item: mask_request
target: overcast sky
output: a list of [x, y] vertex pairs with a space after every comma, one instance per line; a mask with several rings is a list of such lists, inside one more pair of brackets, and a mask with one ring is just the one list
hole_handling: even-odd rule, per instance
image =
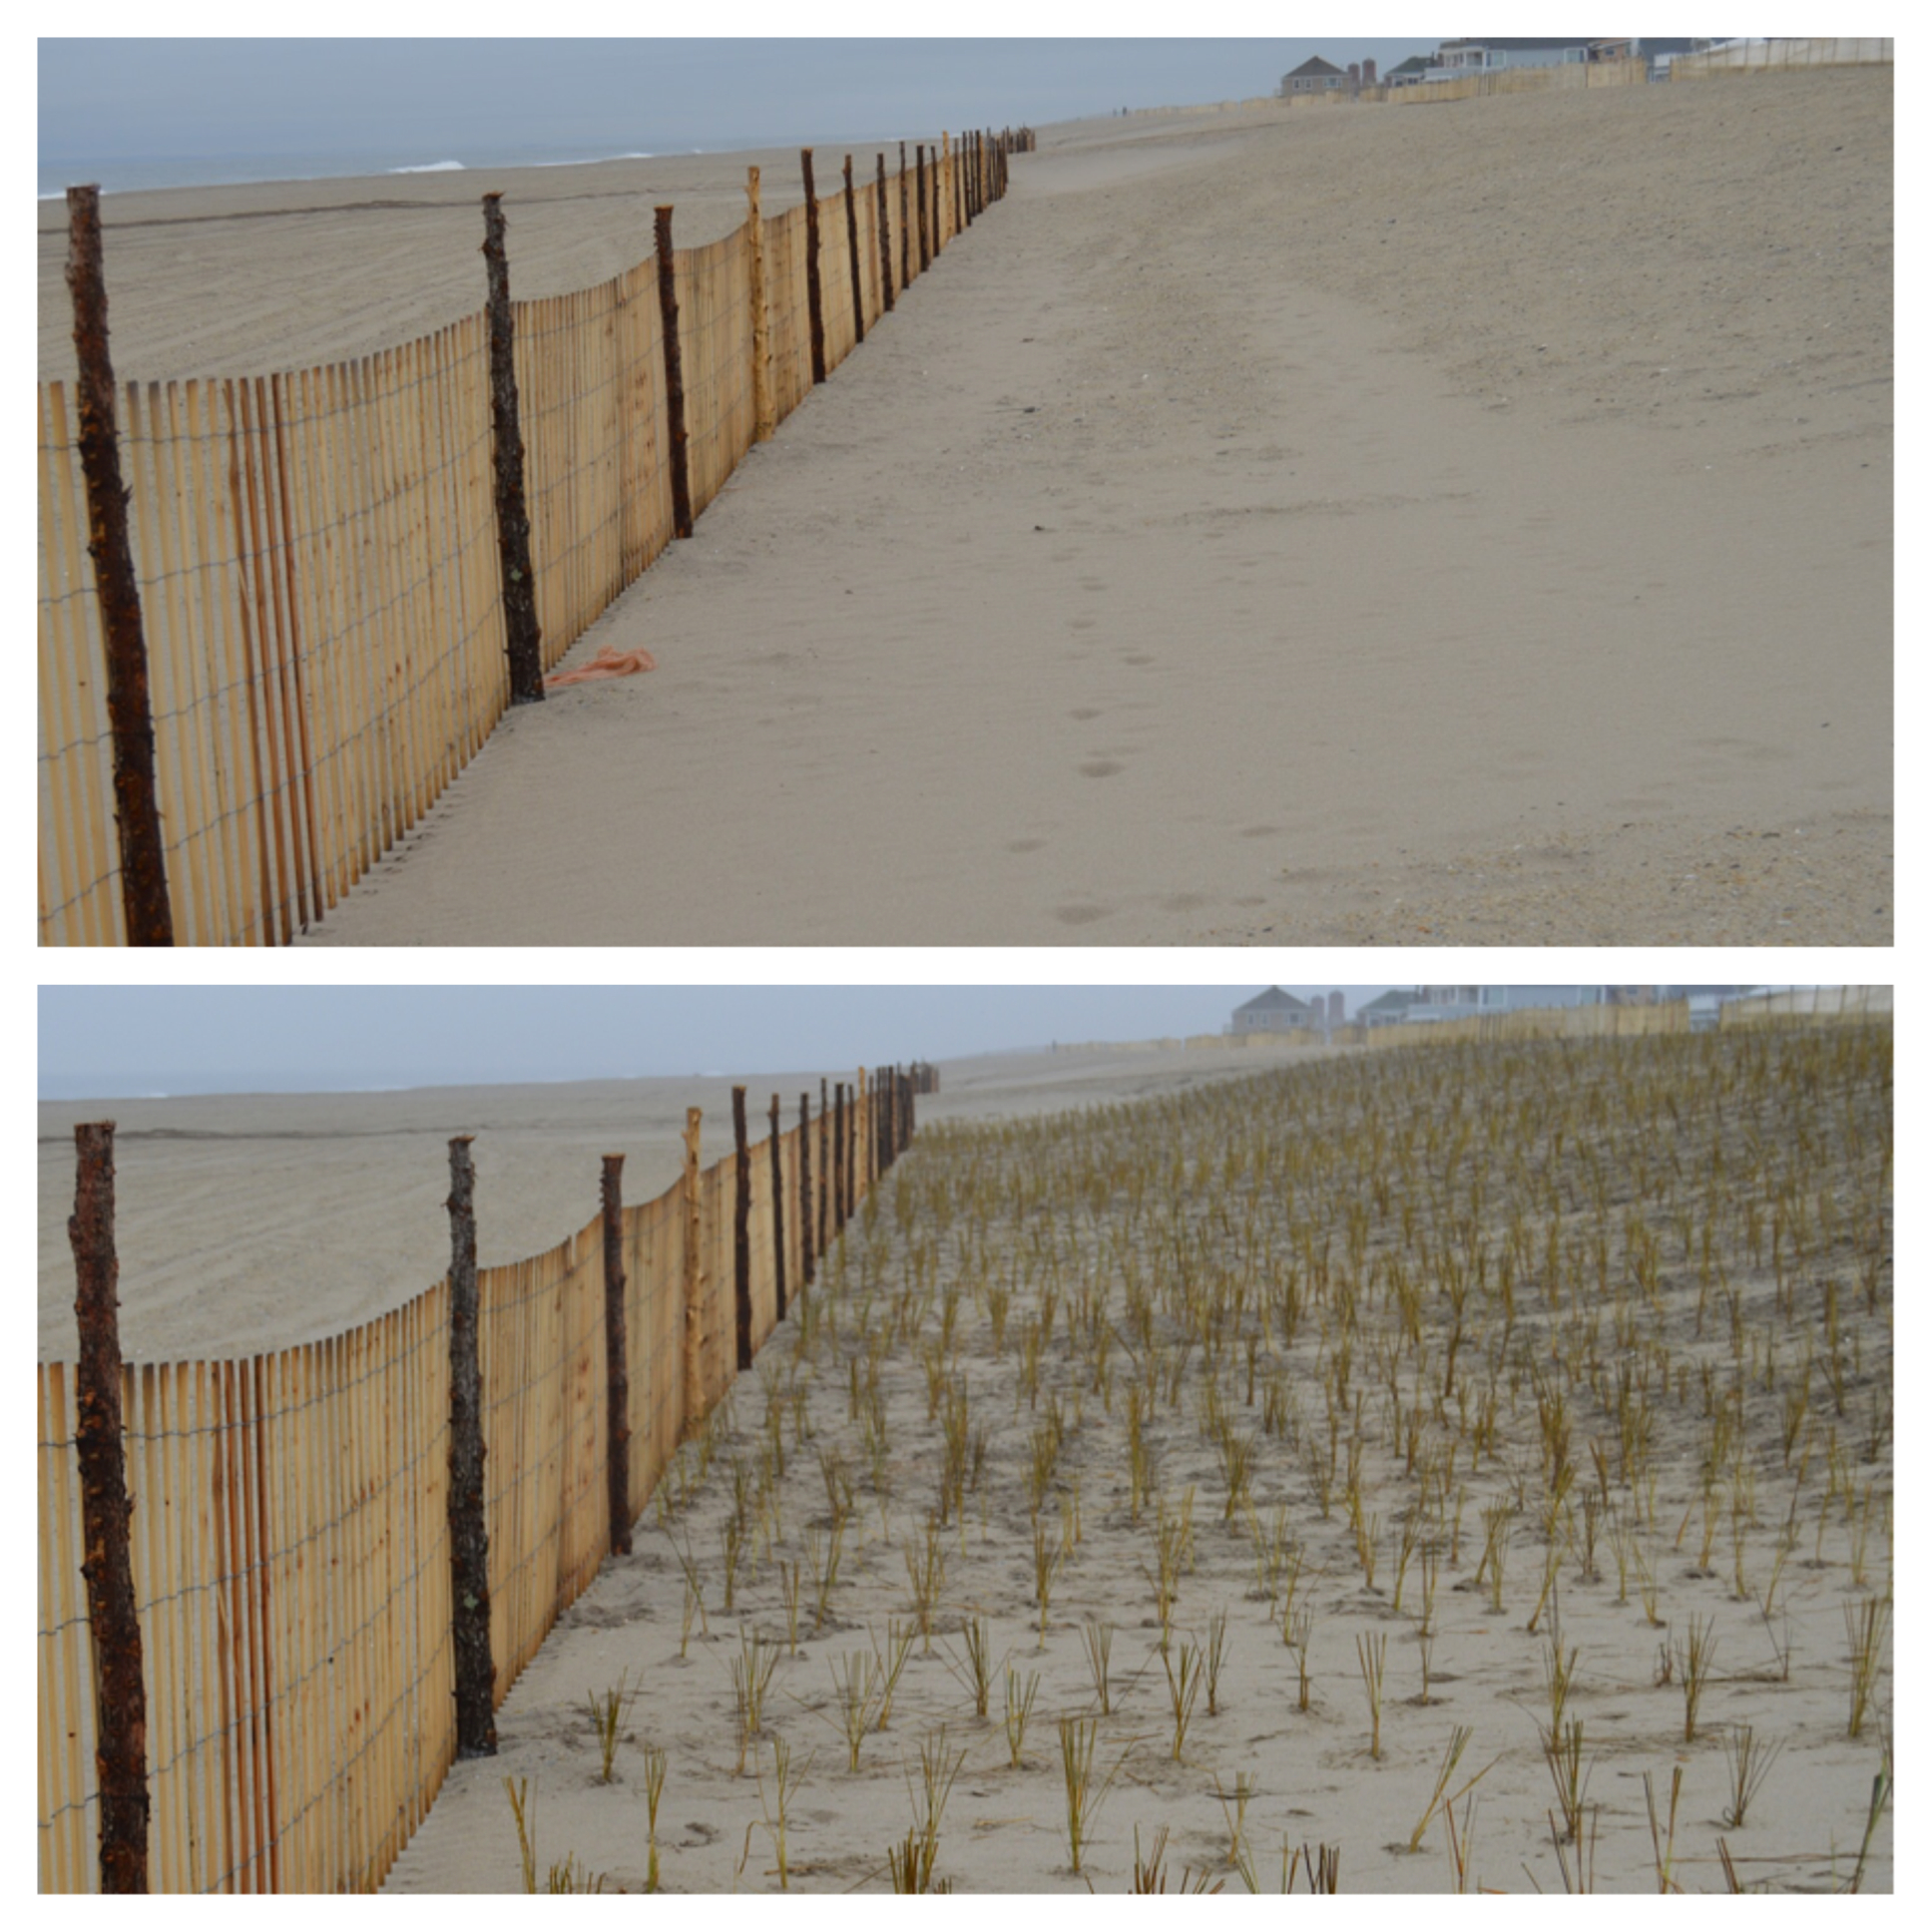
[[[228, 1092], [314, 1091], [827, 1068], [949, 1059], [1012, 1048], [1216, 1032], [1259, 984], [1225, 987], [46, 987], [39, 995], [39, 1094], [44, 1099]], [[1349, 1011], [1384, 988], [1349, 989]]]
[[[1137, 107], [1245, 98], [1273, 92], [1282, 74], [1317, 52], [1341, 65], [1367, 54], [1387, 66], [1437, 41], [1376, 39], [1340, 32], [1304, 39], [42, 39], [39, 44], [39, 140], [41, 165], [134, 158], [394, 155], [393, 165], [451, 159], [476, 164], [559, 147], [599, 154], [820, 139], [910, 136], [947, 129], [1061, 120]], [[1096, 16], [1097, 10], [1047, 6], [1028, 13], [1045, 27]], [[1270, 18], [1262, 9], [1237, 6], [1214, 16], [1221, 26]], [[856, 16], [904, 23], [905, 11], [858, 7]], [[753, 16], [796, 24], [799, 12], [758, 7]], [[420, 16], [402, 7], [385, 16], [406, 27]], [[367, 11], [348, 8], [345, 26]]]

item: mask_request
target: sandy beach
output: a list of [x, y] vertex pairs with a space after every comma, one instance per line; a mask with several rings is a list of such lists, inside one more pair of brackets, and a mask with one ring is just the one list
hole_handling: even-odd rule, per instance
[[[1746, 1222], [1786, 1194], [1807, 1064], [1836, 1127], [1807, 1142], [1804, 1187], [1884, 1248], [1883, 1048], [1861, 1064], [1849, 1032], [1828, 1043], [1722, 1038], [1401, 1056], [1293, 1068], [1268, 1086], [1197, 1091], [1074, 1134], [1048, 1120], [991, 1139], [933, 1136], [905, 1172], [906, 1209], [848, 1229], [843, 1262], [770, 1345], [637, 1536], [566, 1616], [499, 1711], [499, 1755], [458, 1765], [388, 1881], [394, 1892], [515, 1891], [524, 1883], [505, 1777], [521, 1782], [536, 1885], [638, 1889], [682, 1891], [886, 1891], [889, 1849], [932, 1818], [931, 1877], [964, 1892], [1125, 1892], [1165, 1836], [1165, 1886], [1311, 1890], [1309, 1864], [1337, 1856], [1342, 1892], [1726, 1890], [1819, 1891], [1891, 1888], [1891, 1820], [1866, 1833], [1873, 1777], [1887, 1763], [1889, 1646], [1879, 1622], [1872, 1701], [1851, 1716], [1848, 1623], [1890, 1597], [1889, 1262], [1868, 1297], [1842, 1244], [1837, 1301], [1786, 1319], [1769, 1244], [1751, 1261]], [[1724, 1290], [1705, 1289], [1670, 1226], [1675, 1164], [1695, 1177], [1722, 1147], [1729, 1190], [1710, 1224]], [[1426, 1228], [1489, 1253], [1480, 1277], [1408, 1285], [1400, 1257]], [[1542, 1173], [1530, 1272], [1510, 1268], [1519, 1157]], [[1598, 1217], [1624, 1230], [1602, 1304], [1554, 1281], [1589, 1274]], [[1500, 1133], [1465, 1138], [1455, 1185], [1435, 1186], [1444, 1149], [1482, 1096], [1509, 1116]], [[587, 1704], [630, 1689], [607, 1782]], [[1068, 1738], [1090, 1769], [1081, 1839], [1069, 1830]], [[1587, 1174], [1602, 1159], [1634, 1192], [1592, 1208]], [[1369, 1145], [1406, 1129], [1375, 1178], [1341, 1181]], [[1842, 1355], [1847, 1420], [1834, 1423], [1824, 1381], [1813, 1366]], [[1734, 1379], [1725, 1323], [1770, 1385]], [[665, 1763], [654, 1835], [646, 1795], [651, 1750]], [[1483, 1237], [1463, 1217], [1464, 1188], [1483, 1197]], [[912, 1328], [870, 1360], [868, 1334]]]
[[[630, 1555], [608, 1559], [504, 1699], [495, 1757], [458, 1761], [386, 1881], [405, 1894], [566, 1889], [839, 1893], [890, 1888], [888, 1849], [931, 1816], [929, 1878], [965, 1892], [1180, 1889], [1311, 1889], [1311, 1866], [1353, 1892], [1892, 1889], [1892, 1820], [1871, 1787], [1891, 1767], [1892, 1402], [1890, 1028], [1846, 1025], [1610, 1042], [1265, 1056], [1218, 1050], [1076, 1049], [949, 1062], [911, 1154], [660, 1486]], [[670, 1081], [120, 1104], [123, 1314], [131, 1350], [263, 1348], [386, 1306], [393, 1282], [439, 1265], [441, 1136], [474, 1128], [485, 1242], [501, 1255], [562, 1228], [599, 1153], [628, 1142], [633, 1174], [669, 1178], [682, 1103], [711, 1087]], [[41, 1108], [41, 1345], [55, 1339], [72, 1124], [101, 1105]], [[589, 1703], [615, 1691], [621, 1707], [607, 1779]], [[1079, 1840], [1069, 1831], [1067, 1748], [1090, 1763]], [[525, 1799], [527, 1880], [505, 1778]]]
[[[703, 1109], [701, 1159], [707, 1167], [731, 1150], [731, 1085], [746, 1085], [753, 1143], [762, 1140], [770, 1094], [779, 1093], [787, 1128], [806, 1090], [817, 1113], [820, 1078], [851, 1083], [855, 1069], [324, 1095], [255, 1095], [41, 1103], [39, 1110], [39, 1358], [74, 1357], [74, 1275], [66, 1223], [74, 1204], [74, 1124], [112, 1118], [117, 1124], [117, 1207], [123, 1352], [136, 1359], [247, 1354], [331, 1333], [401, 1304], [441, 1277], [448, 1265], [448, 1139], [474, 1134], [481, 1266], [545, 1251], [596, 1216], [601, 1156], [624, 1152], [626, 1201], [646, 1203], [678, 1182], [687, 1108]], [[1160, 1095], [1196, 1082], [1252, 1073], [1251, 1057], [1231, 1050], [1090, 1049], [981, 1057], [945, 1063], [942, 1092], [918, 1102], [922, 1122], [1019, 1116]]]
[[[1888, 944], [1891, 934], [1891, 72], [1878, 69], [1391, 109], [1136, 119], [1049, 128], [998, 204], [738, 474], [698, 526], [605, 615], [572, 655], [646, 647], [656, 674], [572, 691], [507, 721], [433, 813], [310, 937], [325, 944], [823, 943]], [[312, 215], [256, 216], [290, 190], [113, 198], [107, 235], [117, 342], [129, 374], [268, 366], [387, 341], [474, 306], [473, 177], [411, 181], [409, 210], [369, 209], [370, 191], [331, 184]], [[735, 224], [737, 162], [505, 179], [523, 293], [590, 280], [640, 255], [648, 201], [677, 198], [683, 240]], [[41, 213], [42, 374], [60, 365], [58, 247]], [[766, 207], [791, 190], [795, 156], [765, 156]], [[586, 825], [642, 831], [587, 845]]]

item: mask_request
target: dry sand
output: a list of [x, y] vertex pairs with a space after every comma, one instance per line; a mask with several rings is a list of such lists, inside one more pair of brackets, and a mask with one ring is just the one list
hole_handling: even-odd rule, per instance
[[[1302, 1070], [1289, 1102], [1163, 1114], [1137, 1157], [1122, 1120], [948, 1153], [929, 1140], [886, 1191], [893, 1207], [848, 1231], [841, 1283], [823, 1280], [719, 1414], [708, 1479], [679, 1482], [561, 1623], [499, 1710], [500, 1754], [457, 1765], [388, 1881], [391, 1891], [517, 1891], [519, 1853], [503, 1778], [528, 1781], [539, 1879], [555, 1865], [630, 1891], [647, 1882], [646, 1746], [667, 1753], [657, 1844], [669, 1891], [777, 1890], [775, 1744], [789, 1746], [785, 1879], [794, 1892], [885, 1891], [887, 1852], [921, 1812], [921, 1747], [959, 1770], [939, 1825], [937, 1875], [963, 1891], [1126, 1891], [1136, 1852], [1167, 1828], [1170, 1885], [1194, 1873], [1238, 1892], [1229, 1834], [1239, 1799], [1255, 1882], [1274, 1891], [1286, 1848], [1338, 1846], [1344, 1892], [1445, 1892], [1454, 1876], [1441, 1814], [1409, 1846], [1459, 1726], [1471, 1732], [1452, 1790], [1475, 1778], [1470, 1888], [1562, 1890], [1539, 1727], [1550, 1722], [1550, 1659], [1568, 1659], [1596, 1889], [1643, 1894], [1659, 1887], [1644, 1781], [1652, 1778], [1676, 1887], [1721, 1892], [1720, 1840], [1751, 1889], [1841, 1890], [1855, 1867], [1890, 1723], [1889, 1647], [1861, 1738], [1849, 1739], [1846, 1610], [1890, 1593], [1891, 1446], [1865, 1454], [1865, 1413], [1891, 1415], [1889, 1260], [1872, 1307], [1853, 1287], [1854, 1247], [1890, 1236], [1850, 1205], [1883, 1195], [1885, 1080], [1774, 1071], [1768, 1090], [1710, 1072], [1754, 1051], [1732, 1037], [1515, 1053], [1507, 1105], [1481, 1075], [1482, 1053]], [[1276, 1308], [1250, 1407], [1239, 1344], [1225, 1343], [1216, 1376], [1235, 1435], [1253, 1440], [1252, 1521], [1228, 1520], [1198, 1348], [1168, 1401], [1179, 1330], [1155, 1317], [1167, 1361], [1144, 1427], [1160, 1490], [1176, 1513], [1192, 1490], [1194, 1566], [1180, 1574], [1170, 1658], [1207, 1645], [1224, 1613], [1224, 1664], [1179, 1748], [1156, 1609], [1158, 1505], [1132, 1506], [1126, 1396], [1146, 1360], [1128, 1283], [1174, 1288], [1181, 1256], [1198, 1287]], [[1441, 1277], [1418, 1283], [1427, 1369], [1402, 1339], [1387, 1267], [1408, 1245], [1408, 1215], [1466, 1255], [1460, 1222], [1480, 1196], [1490, 1267], [1456, 1363], [1464, 1419], [1498, 1403], [1491, 1451], [1460, 1464], [1443, 1522], [1424, 1521], [1429, 1489], [1389, 1446], [1388, 1350], [1398, 1358], [1399, 1416], [1423, 1417], [1421, 1470], [1458, 1433], [1458, 1400], [1437, 1407], [1449, 1321]], [[1741, 1228], [1777, 1198], [1759, 1179], [1768, 1165], [1861, 1222], [1828, 1239], [1812, 1219], [1797, 1319], [1777, 1313], [1769, 1239], [1752, 1261]], [[889, 1710], [848, 1760], [837, 1680], [917, 1617], [917, 1570], [942, 1558], [930, 1647], [913, 1640]], [[944, 1456], [933, 1379], [964, 1383], [987, 1454], [961, 1510], [927, 1541]], [[1111, 1777], [1076, 1875], [1066, 1830], [1059, 1718], [1098, 1719], [1093, 1785]], [[1696, 1330], [1697, 1267], [1670, 1229], [1668, 1163], [1718, 1231], [1711, 1320]], [[1039, 1440], [1056, 1410], [1067, 1429], [1039, 1520], [1050, 1554], [1078, 1521], [1041, 1622], [1029, 1482]], [[884, 1447], [874, 1462], [847, 1366], [924, 1286], [926, 1306], [878, 1359]], [[1337, 1436], [1323, 1419], [1344, 1283], [1355, 1279], [1357, 1404]], [[1367, 1575], [1337, 1479], [1323, 1511], [1316, 1470], [1362, 1431], [1361, 1510], [1378, 1559]], [[1664, 1242], [1657, 1308], [1638, 1306], [1635, 1348], [1610, 1333], [1641, 1303], [1619, 1235], [1649, 1223]], [[1514, 1208], [1533, 1218], [1514, 1345], [1498, 1340], [1498, 1271]], [[1598, 1211], [1610, 1239], [1616, 1295], [1547, 1293], [1546, 1242], [1590, 1278]], [[1731, 1446], [1707, 1496], [1698, 1473], [1716, 1435], [1698, 1397], [1700, 1361], [1738, 1415], [1745, 1485]], [[1837, 1279], [1850, 1421], [1830, 1417], [1818, 1277]], [[831, 1536], [834, 1457], [855, 1491], [822, 1626], [809, 1579]], [[605, 1784], [586, 1702], [621, 1685], [637, 1691]], [[1624, 1486], [1615, 1403], [1624, 1372], [1649, 1430], [1649, 1468]], [[732, 1676], [763, 1657], [771, 1673], [762, 1723], [739, 1754]], [[1442, 1537], [1425, 1666], [1422, 1557], [1396, 1578], [1402, 1524]], [[1737, 1725], [1751, 1725], [1764, 1778], [1741, 1821], [1727, 1821]], [[1239, 1260], [1255, 1216], [1313, 1230], [1330, 1286], [1295, 1241]], [[1778, 1449], [1802, 1362], [1815, 1400], [1802, 1472]], [[1021, 1392], [1026, 1335], [1049, 1288], [1058, 1306], [1033, 1404]], [[1114, 1332], [1112, 1404], [1104, 1407], [1083, 1296], [1096, 1293]], [[1515, 1496], [1500, 1594], [1484, 1575], [1485, 1513]], [[1554, 1437], [1575, 1469], [1554, 1543], [1542, 1531]], [[1039, 1690], [1020, 1750], [1009, 1744], [1004, 1664]], [[991, 1649], [988, 1712], [976, 1715], [965, 1628], [980, 1618]], [[1754, 1365], [1733, 1399], [1722, 1295], [1732, 1291]], [[749, 1527], [727, 1610], [724, 1550], [740, 1471]], [[1385, 1646], [1379, 1754], [1357, 1645]], [[1715, 1635], [1689, 1738], [1682, 1656]], [[1085, 1641], [1112, 1626], [1110, 1710], [1103, 1714]], [[1864, 1888], [1891, 1889], [1890, 1815], [1875, 1833]], [[1234, 1114], [1266, 1119], [1273, 1143], [1257, 1166]], [[1003, 1352], [993, 1342], [988, 1285], [1012, 1290]], [[772, 1413], [781, 1422], [785, 1470], [764, 1490]], [[1309, 1613], [1303, 1705], [1290, 1603]], [[1270, 1581], [1250, 1536], [1295, 1546]], [[1153, 1151], [1138, 1232], [1126, 1178]], [[1299, 1339], [1283, 1344], [1283, 1282], [1301, 1296]], [[1597, 1160], [1613, 1171], [1615, 1202], [1590, 1208]], [[1344, 1185], [1369, 1133], [1384, 1164]], [[1833, 1428], [1854, 1480], [1824, 1473]], [[784, 1566], [803, 1579], [794, 1646]], [[1706, 1198], [1706, 1163], [1721, 1144], [1726, 1182]], [[1604, 1348], [1594, 1393], [1574, 1348]], [[941, 1342], [950, 1290], [959, 1290], [954, 1351]], [[687, 1628], [687, 1557], [705, 1595]], [[1539, 1601], [1552, 1554], [1560, 1623]], [[1266, 1422], [1277, 1372], [1290, 1428]], [[1368, 1275], [1346, 1258], [1359, 1215]]]
[[[578, 649], [649, 648], [656, 674], [570, 692], [508, 721], [438, 808], [314, 935], [324, 943], [1889, 943], [1891, 931], [1891, 70], [1884, 69], [1393, 109], [1135, 119], [1056, 128], [977, 224]], [[131, 374], [252, 368], [372, 347], [475, 305], [474, 177], [113, 198], [107, 238], [117, 345]], [[644, 253], [650, 202], [675, 198], [690, 241], [736, 222], [736, 159], [505, 174], [522, 292], [587, 282]], [[42, 371], [65, 367], [53, 213], [41, 211]], [[765, 156], [768, 207], [793, 195], [794, 156]]]
[[[753, 1141], [762, 1140], [770, 1094], [779, 1093], [787, 1129], [806, 1090], [817, 1112], [820, 1077], [852, 1082], [854, 1068], [819, 1071], [363, 1093], [43, 1102], [39, 1109], [39, 1357], [73, 1358], [73, 1268], [66, 1223], [74, 1203], [73, 1125], [110, 1118], [117, 1123], [117, 1213], [123, 1353], [148, 1360], [246, 1353], [325, 1335], [394, 1307], [440, 1278], [448, 1265], [447, 1140], [474, 1134], [480, 1262], [490, 1265], [545, 1251], [597, 1216], [601, 1156], [624, 1152], [626, 1200], [643, 1204], [678, 1182], [687, 1108], [704, 1110], [700, 1159], [709, 1166], [731, 1149], [731, 1084], [747, 1086]], [[1056, 1053], [983, 1056], [945, 1064], [942, 1093], [917, 1102], [921, 1122], [1023, 1115], [1165, 1093], [1192, 1082], [1252, 1071], [1247, 1055], [1226, 1050], [1074, 1049]]]

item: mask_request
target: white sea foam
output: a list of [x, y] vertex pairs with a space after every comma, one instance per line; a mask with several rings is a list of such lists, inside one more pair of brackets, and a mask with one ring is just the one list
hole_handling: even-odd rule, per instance
[[465, 172], [465, 164], [455, 160], [445, 160], [434, 163], [393, 167], [384, 172], [398, 175], [441, 172]]

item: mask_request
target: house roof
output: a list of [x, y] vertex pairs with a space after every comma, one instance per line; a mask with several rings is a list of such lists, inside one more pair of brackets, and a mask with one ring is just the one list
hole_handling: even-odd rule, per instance
[[1391, 989], [1359, 1009], [1359, 1014], [1401, 1011], [1416, 1003], [1417, 995], [1413, 990]]
[[1487, 37], [1445, 40], [1442, 44], [1443, 49], [1478, 47], [1511, 52], [1554, 51], [1575, 48], [1587, 48], [1593, 44], [1591, 38], [1503, 38]]
[[1236, 1013], [1253, 1013], [1275, 1011], [1302, 1013], [1310, 1010], [1307, 1003], [1275, 986], [1272, 986], [1235, 1009]]
[[1394, 68], [1387, 71], [1390, 75], [1426, 71], [1431, 64], [1427, 57], [1415, 55], [1407, 58]]
[[1342, 77], [1343, 70], [1317, 56], [1309, 59], [1292, 71], [1287, 78], [1310, 77]]

